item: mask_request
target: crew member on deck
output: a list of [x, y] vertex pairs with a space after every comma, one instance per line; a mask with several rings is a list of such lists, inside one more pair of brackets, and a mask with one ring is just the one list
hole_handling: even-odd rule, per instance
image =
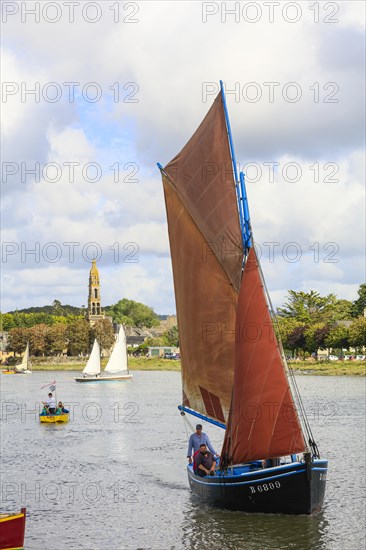
[[217, 455], [213, 448], [207, 435], [202, 432], [202, 425], [197, 423], [196, 428], [196, 432], [191, 435], [189, 441], [188, 446], [187, 457], [191, 465], [192, 461], [192, 450], [194, 456], [200, 449], [200, 445], [204, 443], [213, 455]]
[[198, 452], [195, 457], [196, 469], [195, 474], [201, 477], [208, 475], [213, 476], [216, 465], [216, 461], [215, 461], [212, 453], [207, 450], [206, 444], [202, 443]]

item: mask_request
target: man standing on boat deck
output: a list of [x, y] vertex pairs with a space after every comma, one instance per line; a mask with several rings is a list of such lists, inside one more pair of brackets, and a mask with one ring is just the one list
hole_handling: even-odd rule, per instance
[[204, 443], [212, 454], [217, 456], [217, 454], [214, 450], [207, 435], [202, 432], [202, 425], [197, 423], [196, 428], [196, 432], [191, 435], [189, 441], [188, 446], [187, 457], [191, 465], [192, 461], [192, 450], [194, 455], [199, 450], [201, 445]]
[[54, 414], [56, 409], [56, 403], [52, 393], [48, 393], [48, 398], [46, 402], [43, 402], [43, 406], [44, 404], [47, 410], [50, 414]]

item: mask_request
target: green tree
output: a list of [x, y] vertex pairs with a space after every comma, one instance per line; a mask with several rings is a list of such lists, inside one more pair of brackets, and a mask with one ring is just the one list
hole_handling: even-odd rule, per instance
[[178, 347], [179, 345], [179, 337], [178, 328], [177, 326], [173, 326], [162, 334], [162, 338], [164, 341], [164, 345]]
[[167, 345], [162, 337], [158, 337], [154, 338], [150, 337], [145, 339], [144, 344], [148, 347], [160, 347], [165, 346]]
[[82, 319], [78, 319], [69, 324], [67, 327], [66, 335], [68, 340], [68, 355], [75, 356], [81, 353], [85, 354], [89, 353], [90, 349], [90, 328], [89, 324], [86, 320]]
[[358, 348], [363, 348], [366, 344], [366, 317], [359, 317], [353, 321], [349, 328], [349, 342], [351, 346]]
[[30, 337], [29, 333], [29, 329], [16, 327], [11, 329], [8, 334], [8, 349], [16, 353], [23, 353], [25, 349]]
[[352, 315], [353, 305], [351, 301], [343, 299], [338, 299], [335, 304], [333, 312], [332, 321], [339, 320], [347, 320], [351, 319]]
[[67, 348], [68, 341], [67, 336], [67, 325], [64, 323], [58, 323], [48, 328], [46, 335], [46, 351], [47, 355], [54, 355], [61, 354], [65, 348]]
[[123, 298], [125, 299], [119, 300], [116, 304], [104, 309], [107, 313], [112, 315], [114, 322], [128, 326], [135, 326], [140, 328], [145, 327], [149, 328], [159, 325], [159, 319], [153, 309], [141, 303]]
[[329, 332], [325, 339], [325, 344], [327, 348], [337, 349], [342, 350], [343, 348], [348, 349], [349, 347], [349, 332], [347, 327], [343, 325], [335, 325], [330, 328]]
[[113, 327], [111, 323], [106, 319], [98, 320], [91, 329], [90, 333], [91, 343], [93, 342], [95, 338], [96, 338], [102, 350], [106, 350], [110, 349], [115, 342]]
[[295, 319], [286, 317], [281, 317], [277, 316], [277, 322], [274, 326], [275, 332], [279, 334], [281, 340], [283, 345], [283, 348], [287, 351], [293, 352], [295, 349], [293, 346], [293, 342], [291, 338], [289, 342], [289, 337], [297, 327], [301, 327], [304, 325]]
[[366, 283], [362, 283], [359, 288], [358, 291], [358, 299], [353, 302], [352, 307], [352, 316], [354, 317], [358, 317], [364, 314], [364, 310], [366, 307]]
[[334, 294], [330, 294], [325, 297], [321, 297], [319, 293], [313, 290], [307, 293], [302, 291], [297, 292], [289, 289], [287, 301], [282, 308], [278, 308], [277, 312], [280, 317], [286, 317], [295, 318], [297, 321], [308, 324], [321, 321], [325, 313], [330, 305], [334, 305], [336, 298]]
[[1, 312], [1, 331], [8, 331], [11, 329], [16, 327], [13, 314], [7, 313], [2, 314]]
[[41, 355], [44, 356], [46, 352], [46, 341], [47, 335], [49, 328], [46, 324], [39, 324], [34, 326], [29, 329], [30, 343], [30, 354], [37, 356]]
[[303, 356], [305, 356], [306, 346], [306, 338], [305, 334], [307, 329], [307, 325], [298, 323], [293, 329], [287, 336], [287, 348], [293, 352], [297, 353], [301, 351]]
[[325, 342], [330, 330], [330, 326], [323, 323], [316, 323], [306, 328], [305, 334], [305, 338], [306, 350], [312, 353], [316, 353], [318, 349], [326, 349], [326, 344]]

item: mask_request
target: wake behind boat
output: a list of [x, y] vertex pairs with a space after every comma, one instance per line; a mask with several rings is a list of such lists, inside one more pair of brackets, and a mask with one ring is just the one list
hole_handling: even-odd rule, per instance
[[163, 168], [160, 164], [166, 205], [180, 341], [182, 374], [182, 403], [179, 407], [183, 416], [188, 413], [223, 428], [225, 432], [220, 462], [214, 476], [210, 476], [188, 464], [188, 476], [191, 489], [201, 500], [214, 506], [250, 512], [309, 514], [320, 510], [324, 499], [328, 461], [321, 459], [308, 422], [294, 376], [286, 363], [274, 312], [254, 245], [247, 198], [244, 173], [238, 174], [223, 86], [221, 82], [221, 91], [200, 126], [178, 155]]
[[121, 324], [116, 338], [116, 342], [113, 348], [112, 353], [106, 366], [103, 372], [101, 372], [100, 347], [96, 339], [95, 339], [90, 357], [83, 371], [83, 377], [75, 377], [75, 382], [90, 382], [111, 381], [124, 380], [133, 378], [133, 375], [129, 373], [128, 369], [126, 339], [125, 332]]

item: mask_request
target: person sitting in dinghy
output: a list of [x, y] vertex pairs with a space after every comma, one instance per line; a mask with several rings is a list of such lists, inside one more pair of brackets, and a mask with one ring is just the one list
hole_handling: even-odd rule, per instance
[[40, 416], [47, 416], [48, 412], [46, 406], [43, 406], [43, 408], [40, 414]]
[[66, 409], [61, 401], [59, 401], [58, 404], [57, 411], [56, 409], [56, 414], [69, 413], [69, 410]]
[[215, 475], [216, 460], [215, 460], [213, 455], [207, 448], [206, 444], [202, 443], [200, 446], [200, 449], [195, 458], [195, 463], [196, 467], [195, 474], [201, 477], [208, 475], [212, 476]]

